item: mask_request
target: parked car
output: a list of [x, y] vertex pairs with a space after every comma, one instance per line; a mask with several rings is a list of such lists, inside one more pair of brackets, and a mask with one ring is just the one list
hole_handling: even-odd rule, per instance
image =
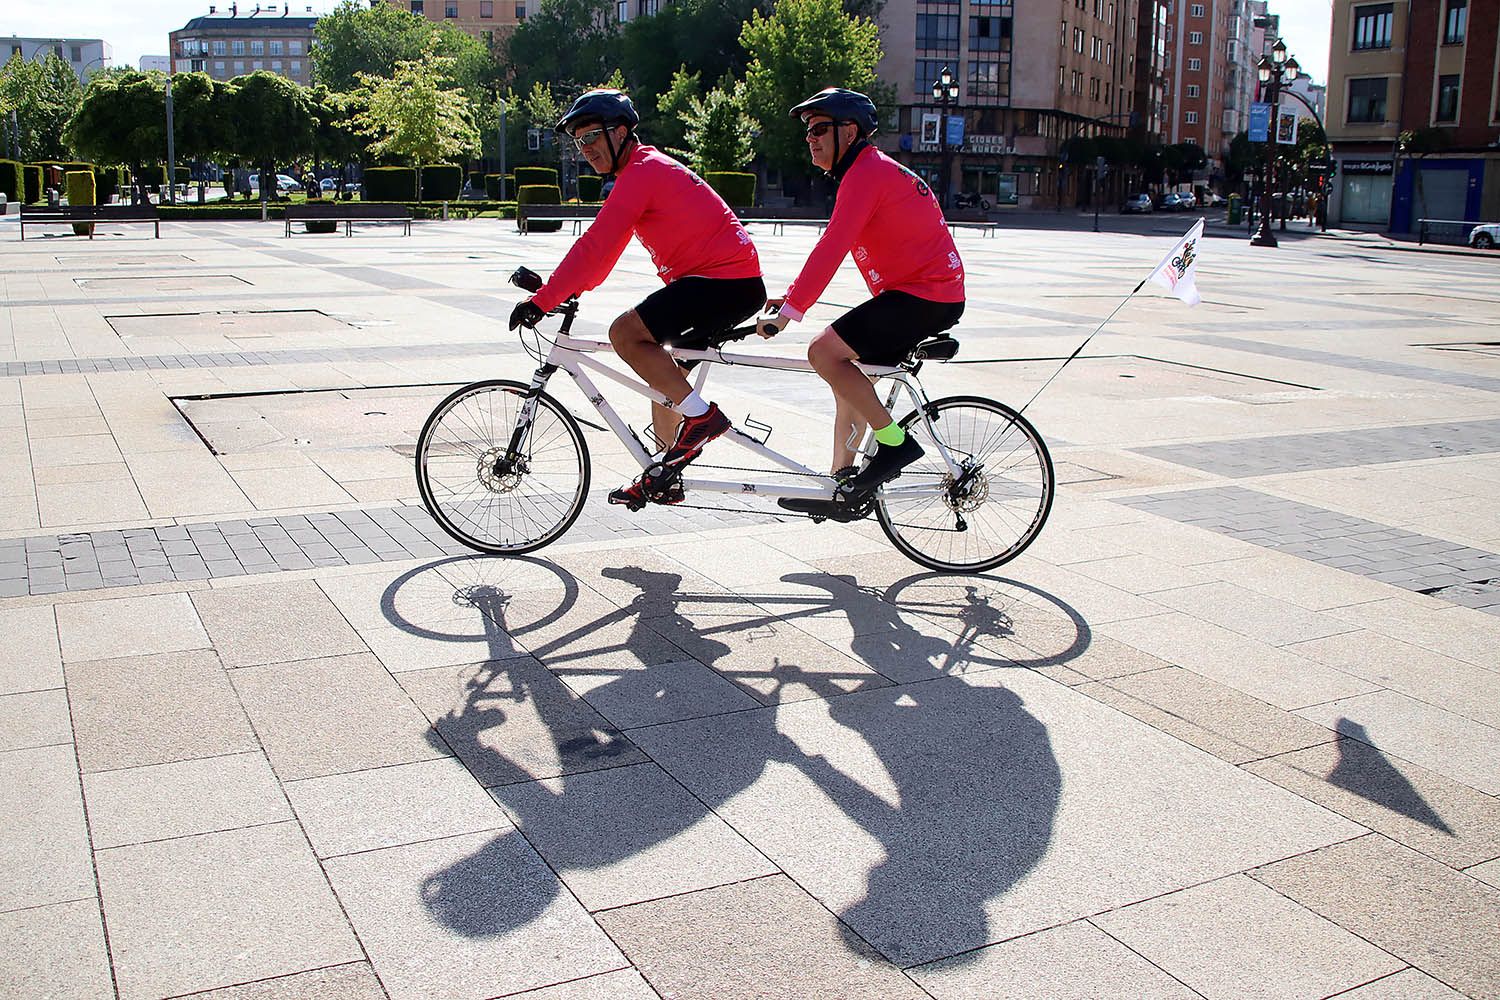
[[1223, 196], [1215, 192], [1207, 192], [1203, 200], [1203, 205], [1207, 207], [1221, 207], [1227, 203], [1227, 199]]
[[339, 183], [336, 178], [329, 177], [321, 179], [319, 186], [321, 191], [327, 192], [334, 191], [338, 191]]
[[1138, 193], [1127, 198], [1121, 205], [1120, 210], [1121, 214], [1140, 213], [1150, 213], [1154, 211], [1154, 204], [1150, 195], [1146, 193]]
[[1477, 226], [1471, 231], [1468, 242], [1470, 246], [1479, 249], [1493, 249], [1500, 244], [1500, 223], [1491, 223]]
[[[276, 174], [277, 192], [284, 193], [302, 190], [302, 185], [296, 180], [287, 174]], [[252, 189], [258, 190], [260, 185], [259, 174], [249, 174], [249, 184]]]

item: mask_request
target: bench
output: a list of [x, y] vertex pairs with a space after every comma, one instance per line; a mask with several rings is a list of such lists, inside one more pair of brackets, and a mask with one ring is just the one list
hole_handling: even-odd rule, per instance
[[1471, 229], [1484, 223], [1474, 221], [1430, 219], [1419, 219], [1419, 244], [1425, 244], [1428, 240], [1430, 231], [1444, 227], [1456, 227], [1457, 243], [1466, 244]]
[[326, 221], [344, 225], [346, 237], [352, 236], [353, 223], [399, 224], [403, 226], [403, 235], [411, 235], [412, 212], [408, 207], [396, 204], [339, 202], [330, 204], [310, 203], [288, 206], [283, 210], [286, 226], [285, 237], [291, 237], [294, 222]]
[[944, 220], [952, 235], [958, 229], [970, 229], [979, 230], [985, 237], [993, 237], [998, 227], [998, 223], [983, 221]]
[[528, 204], [517, 206], [517, 224], [519, 232], [523, 234], [529, 233], [531, 222], [572, 222], [574, 235], [579, 235], [585, 223], [594, 220], [602, 206], [598, 205], [567, 205]]
[[770, 225], [773, 236], [783, 234], [785, 225], [816, 225], [820, 233], [826, 227], [829, 221], [825, 214], [809, 208], [795, 208], [775, 209], [775, 208], [746, 209], [755, 213], [742, 215], [737, 214], [742, 225]]
[[[153, 225], [156, 238], [160, 238], [160, 218], [155, 206], [148, 203], [140, 205], [114, 205], [44, 206], [22, 205], [20, 213], [20, 235], [24, 242], [26, 226], [71, 226], [77, 223], [148, 223]], [[94, 234], [92, 225], [88, 234], [91, 240]]]

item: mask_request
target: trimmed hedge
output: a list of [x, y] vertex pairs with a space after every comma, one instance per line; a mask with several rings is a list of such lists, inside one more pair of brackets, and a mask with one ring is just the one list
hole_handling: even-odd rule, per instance
[[42, 199], [42, 168], [34, 164], [25, 164], [24, 169], [24, 200], [29, 204], [39, 203]]
[[486, 175], [481, 171], [469, 171], [466, 176], [469, 188], [474, 191], [480, 190], [484, 185], [484, 179]]
[[[249, 203], [240, 202], [233, 205], [221, 204], [203, 205], [158, 205], [157, 210], [162, 220], [250, 220], [259, 221], [261, 217], [261, 207], [259, 202]], [[267, 219], [280, 219], [284, 217], [285, 205], [272, 203], [267, 205]]]
[[601, 202], [601, 193], [603, 178], [598, 175], [581, 175], [577, 177], [579, 202]]
[[[92, 168], [86, 170], [68, 171], [65, 176], [69, 207], [97, 204], [95, 175]], [[92, 235], [93, 223], [75, 223], [73, 229], [76, 235]]]
[[6, 159], [0, 159], [0, 193], [3, 193], [8, 201], [20, 201], [25, 190], [25, 175], [20, 162]]
[[556, 169], [545, 167], [517, 167], [514, 171], [514, 182], [517, 190], [527, 185], [558, 186], [558, 173]]
[[506, 192], [513, 184], [511, 175], [492, 174], [483, 174], [483, 184], [487, 200], [504, 200]]
[[101, 167], [95, 166], [94, 171], [98, 204], [109, 204], [118, 193], [121, 187], [121, 170], [117, 167]]
[[[562, 201], [560, 188], [555, 184], [522, 184], [518, 190], [518, 204], [560, 205]], [[562, 222], [539, 222], [526, 224], [528, 231], [545, 232], [554, 232], [560, 230]], [[520, 175], [521, 167], [517, 172], [519, 181]]]
[[704, 181], [723, 198], [728, 205], [735, 207], [744, 207], [753, 206], [755, 197], [756, 175], [752, 173], [721, 171], [705, 172]]
[[372, 167], [364, 171], [363, 192], [365, 200], [409, 202], [416, 200], [416, 172], [412, 167]]
[[450, 201], [457, 200], [461, 192], [463, 180], [463, 172], [460, 166], [452, 164], [433, 164], [422, 167], [421, 193], [423, 200], [434, 201]]

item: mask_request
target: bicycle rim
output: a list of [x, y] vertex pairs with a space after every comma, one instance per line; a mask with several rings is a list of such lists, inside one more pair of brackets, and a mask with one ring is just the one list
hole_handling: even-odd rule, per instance
[[449, 395], [430, 415], [418, 439], [416, 454], [417, 481], [425, 507], [441, 527], [455, 539], [476, 550], [496, 554], [528, 552], [552, 542], [570, 527], [581, 511], [590, 483], [590, 466], [586, 443], [574, 417], [546, 393], [537, 396], [532, 425], [519, 446], [521, 461], [514, 470], [501, 466], [529, 389], [518, 382], [490, 381], [466, 386]]
[[1055, 487], [1052, 463], [1044, 442], [1025, 418], [999, 402], [978, 397], [949, 397], [929, 403], [933, 430], [917, 411], [905, 416], [900, 425], [922, 445], [925, 455], [893, 482], [892, 487], [956, 485], [932, 436], [935, 431], [956, 463], [975, 470], [963, 491], [947, 489], [924, 496], [903, 496], [897, 491], [883, 491], [877, 499], [876, 512], [880, 525], [897, 549], [917, 563], [941, 571], [979, 571], [1000, 565], [1018, 556], [1040, 533], [1051, 507]]

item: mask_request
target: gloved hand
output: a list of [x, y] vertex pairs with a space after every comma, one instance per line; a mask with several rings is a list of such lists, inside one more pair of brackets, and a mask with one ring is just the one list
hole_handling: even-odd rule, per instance
[[546, 315], [532, 300], [528, 299], [519, 303], [513, 308], [509, 321], [509, 329], [515, 331], [521, 326], [534, 327]]
[[776, 335], [789, 324], [790, 319], [780, 315], [779, 311], [785, 299], [775, 298], [768, 300], [766, 308], [761, 315], [755, 321], [756, 332], [763, 338], [768, 339]]

